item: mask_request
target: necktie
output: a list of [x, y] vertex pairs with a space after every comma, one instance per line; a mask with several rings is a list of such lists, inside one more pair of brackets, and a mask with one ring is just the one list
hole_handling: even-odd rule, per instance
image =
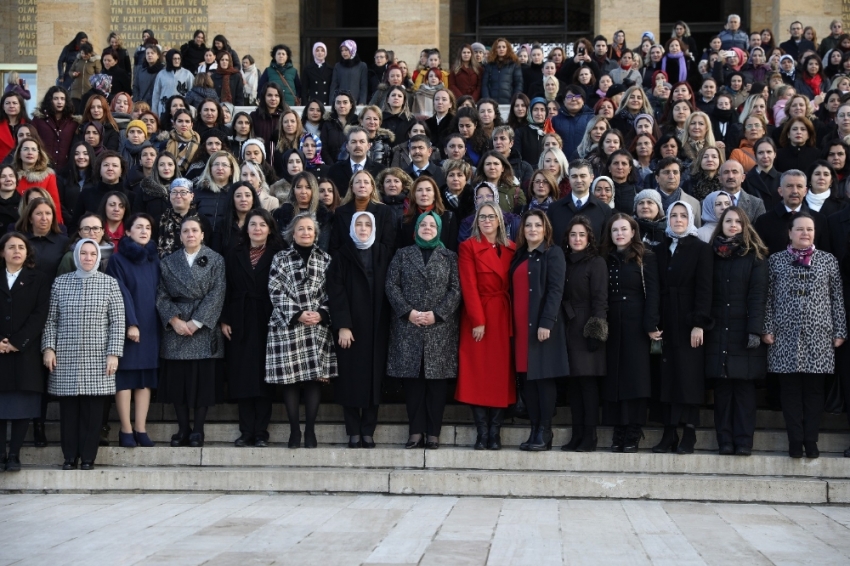
[[360, 171], [362, 170], [363, 166], [360, 164], [354, 164], [353, 169], [353, 173], [355, 174]]
[[579, 209], [582, 207], [582, 203], [581, 199], [578, 199], [576, 203], [576, 208]]

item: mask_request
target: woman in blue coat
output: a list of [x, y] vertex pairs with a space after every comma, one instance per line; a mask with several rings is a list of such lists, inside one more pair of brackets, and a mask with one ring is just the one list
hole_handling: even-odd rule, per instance
[[[156, 309], [156, 291], [160, 276], [160, 266], [156, 244], [152, 239], [154, 219], [146, 213], [138, 213], [131, 216], [126, 223], [126, 231], [118, 247], [118, 251], [110, 259], [105, 272], [117, 281], [122, 294], [127, 328], [123, 355], [120, 359], [116, 377], [116, 406], [121, 424], [119, 435], [119, 447], [154, 446], [146, 431], [146, 421], [152, 390], [157, 387], [158, 365], [161, 330]], [[135, 421], [133, 426], [130, 419], [131, 391], [135, 391]]]
[[499, 38], [494, 43], [485, 67], [481, 83], [481, 98], [494, 98], [500, 104], [511, 104], [512, 98], [523, 91], [523, 82], [521, 65], [509, 42], [503, 38]]

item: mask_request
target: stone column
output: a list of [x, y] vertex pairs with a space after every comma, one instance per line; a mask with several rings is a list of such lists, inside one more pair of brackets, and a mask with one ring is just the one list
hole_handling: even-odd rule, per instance
[[39, 2], [38, 7], [37, 47], [38, 83], [38, 92], [42, 95], [55, 83], [57, 76], [57, 61], [63, 47], [71, 41], [79, 31], [85, 31], [97, 54], [105, 47], [110, 30], [110, 19], [111, 9], [109, 0], [78, 0], [74, 1], [54, 0], [49, 2]]
[[[302, 66], [300, 59], [300, 0], [279, 0], [275, 2], [271, 0], [262, 0], [270, 3], [274, 8], [274, 27], [268, 30], [272, 39], [263, 53], [257, 53], [253, 54], [258, 64], [258, 69], [265, 69], [270, 60], [269, 53], [272, 46], [278, 42], [286, 44], [291, 48], [293, 55], [293, 64], [300, 70]], [[256, 40], [251, 40], [251, 45], [257, 45]]]
[[620, 0], [595, 0], [594, 11], [594, 33], [604, 35], [610, 43], [615, 31], [622, 29], [626, 34], [627, 46], [638, 46], [643, 32], [650, 31], [655, 34], [656, 41], [659, 42], [660, 14], [660, 0], [639, 0], [635, 2], [625, 3]]
[[450, 6], [448, 0], [379, 0], [378, 27], [378, 47], [393, 49], [397, 58], [406, 61], [411, 71], [416, 67], [421, 49], [438, 47], [442, 53], [443, 68], [447, 68], [453, 54], [448, 53], [449, 35], [449, 20]]
[[[267, 66], [270, 59], [268, 54], [273, 45], [278, 42], [285, 42], [282, 31], [275, 35], [272, 23], [275, 22], [276, 8], [273, 0], [241, 0], [236, 4], [219, 0], [212, 0], [207, 3], [208, 7], [207, 45], [212, 45], [214, 35], [220, 34], [225, 36], [240, 58], [251, 53], [260, 72]], [[297, 41], [295, 46], [290, 44], [293, 54], [297, 53]], [[232, 63], [241, 69], [241, 60]], [[280, 3], [288, 6], [291, 2]], [[295, 16], [297, 20], [297, 1]]]

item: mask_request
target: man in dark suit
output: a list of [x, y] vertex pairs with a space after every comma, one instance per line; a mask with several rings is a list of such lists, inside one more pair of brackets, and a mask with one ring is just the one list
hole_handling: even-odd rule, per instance
[[597, 242], [601, 241], [603, 230], [613, 211], [609, 206], [590, 194], [590, 188], [594, 178], [592, 165], [588, 160], [578, 159], [569, 164], [571, 193], [557, 201], [550, 204], [547, 213], [553, 228], [553, 238], [555, 245], [560, 245], [566, 234], [568, 225], [573, 218], [580, 214], [585, 216], [590, 220]]
[[349, 159], [336, 162], [328, 171], [328, 176], [336, 186], [341, 198], [347, 194], [349, 183], [354, 173], [364, 169], [375, 177], [382, 169], [381, 165], [369, 159], [368, 154], [371, 144], [368, 139], [368, 132], [360, 126], [353, 126], [348, 130], [346, 147], [349, 155]]
[[782, 200], [778, 193], [780, 174], [773, 166], [777, 149], [774, 141], [768, 136], [757, 141], [753, 149], [756, 159], [756, 164], [745, 177], [742, 187], [745, 192], [753, 196], [759, 197], [764, 203], [766, 211], [773, 210]]
[[793, 57], [796, 63], [800, 61], [800, 55], [808, 50], [816, 51], [814, 44], [803, 37], [803, 24], [798, 21], [794, 21], [790, 26], [789, 30], [791, 35], [790, 39], [780, 44], [780, 48], [787, 54]]
[[403, 169], [414, 180], [423, 175], [432, 177], [437, 183], [439, 187], [443, 187], [446, 183], [445, 175], [439, 166], [430, 161], [432, 150], [432, 144], [430, 139], [425, 135], [416, 135], [411, 138], [408, 143], [408, 149], [411, 160], [411, 164]]
[[782, 201], [771, 210], [760, 216], [754, 223], [754, 228], [768, 249], [770, 254], [785, 250], [789, 242], [789, 223], [794, 215], [802, 211], [811, 215], [815, 222], [815, 245], [818, 250], [831, 252], [828, 224], [826, 219], [820, 214], [810, 209], [805, 200], [807, 189], [807, 176], [801, 171], [793, 169], [785, 172], [781, 175], [779, 191]]

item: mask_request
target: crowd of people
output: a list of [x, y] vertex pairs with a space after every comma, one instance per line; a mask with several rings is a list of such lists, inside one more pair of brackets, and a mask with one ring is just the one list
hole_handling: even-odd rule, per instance
[[208, 48], [203, 30], [178, 49], [161, 46], [149, 29], [132, 55], [114, 33], [99, 57], [83, 31], [63, 49], [56, 84], [45, 93], [34, 116], [27, 116], [23, 82], [12, 81], [0, 101], [0, 247], [6, 274], [0, 305], [0, 423], [12, 425], [3, 467], [20, 471], [20, 450], [32, 419], [36, 446], [47, 445], [44, 423], [48, 399], [59, 399], [63, 469], [93, 469], [113, 397], [120, 419], [119, 446], [153, 446], [145, 425], [151, 399], [174, 405], [178, 426], [170, 445], [202, 447], [207, 410], [220, 402], [238, 403], [240, 435], [235, 446], [268, 446], [273, 401], [285, 403], [290, 427], [288, 447], [316, 448], [315, 422], [326, 385], [343, 409], [349, 448], [374, 448], [379, 407], [389, 382], [400, 384], [409, 419], [408, 448], [437, 448], [447, 399], [470, 405], [477, 432], [474, 449], [499, 450], [505, 414], [526, 415], [531, 425], [520, 450], [549, 451], [559, 390], [567, 389], [573, 434], [563, 451], [596, 451], [598, 425], [613, 426], [613, 452], [637, 452], [648, 421], [665, 426], [654, 452], [693, 453], [701, 409], [710, 390], [720, 455], [752, 454], [758, 388], [766, 388], [768, 404], [785, 415], [789, 456], [814, 458], [826, 396], [850, 399], [850, 360], [845, 303], [850, 285], [850, 160], [850, 39], [836, 20], [823, 40], [795, 21], [788, 41], [776, 45], [770, 29], [747, 35], [735, 15], [701, 51], [684, 22], [677, 22], [666, 40], [647, 32], [631, 50], [623, 32], [576, 41], [569, 59], [561, 47], [513, 46], [507, 39], [462, 46], [449, 66], [437, 49], [424, 50], [413, 69], [383, 48], [364, 64], [353, 40], [342, 41], [335, 66], [322, 42], [298, 75], [288, 45], [273, 46], [269, 66], [260, 74], [251, 55], [240, 58], [222, 34]]

